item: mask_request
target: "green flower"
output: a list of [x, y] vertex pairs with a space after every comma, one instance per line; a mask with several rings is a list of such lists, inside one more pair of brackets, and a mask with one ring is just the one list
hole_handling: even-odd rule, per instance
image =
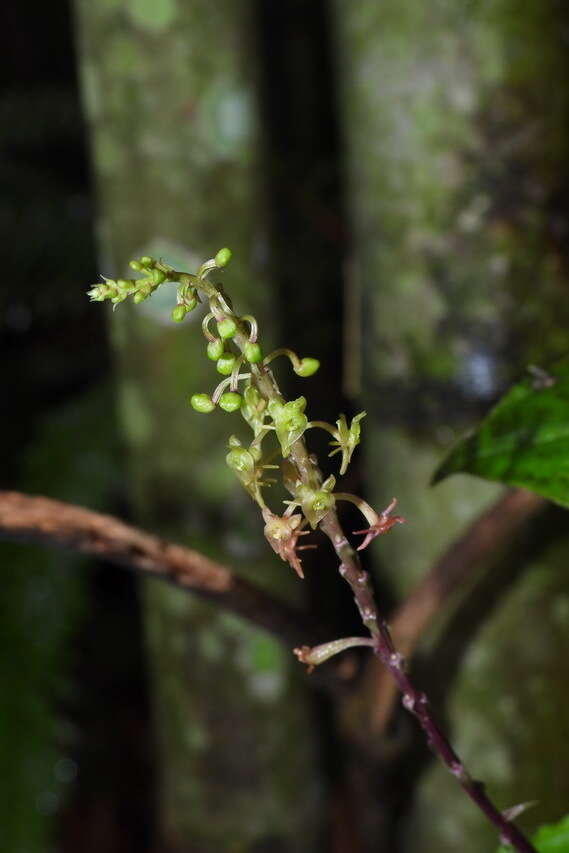
[[306, 405], [306, 398], [300, 397], [295, 400], [284, 404], [277, 401], [271, 401], [268, 408], [274, 423], [278, 440], [281, 446], [282, 454], [285, 459], [289, 454], [292, 444], [302, 436], [308, 425], [308, 420], [304, 412]]
[[314, 530], [319, 523], [329, 511], [333, 509], [335, 505], [335, 499], [332, 493], [331, 493], [335, 485], [335, 478], [331, 475], [322, 485], [320, 489], [313, 490], [306, 486], [300, 486], [297, 491], [297, 495], [304, 515]]
[[353, 417], [350, 428], [348, 428], [345, 415], [342, 413], [336, 423], [337, 429], [334, 434], [335, 440], [330, 442], [331, 446], [336, 448], [329, 453], [330, 457], [340, 452], [342, 453], [342, 461], [340, 471], [340, 475], [345, 474], [353, 453], [356, 447], [360, 442], [361, 429], [360, 425], [360, 421], [366, 416], [366, 412], [362, 412]]
[[249, 490], [254, 484], [256, 479], [256, 462], [250, 451], [240, 446], [232, 446], [226, 457], [226, 463], [235, 473], [245, 488]]
[[276, 481], [269, 478], [264, 478], [264, 469], [278, 467], [273, 465], [263, 464], [260, 448], [253, 443], [247, 449], [242, 446], [240, 440], [235, 436], [231, 436], [229, 440], [229, 451], [226, 457], [226, 463], [236, 474], [238, 478], [250, 495], [260, 506], [264, 508], [264, 503], [260, 489]]

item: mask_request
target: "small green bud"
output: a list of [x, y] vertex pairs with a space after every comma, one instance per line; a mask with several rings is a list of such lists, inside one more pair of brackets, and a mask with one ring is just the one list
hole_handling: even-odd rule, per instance
[[187, 309], [185, 305], [177, 304], [173, 310], [171, 316], [173, 321], [178, 322], [182, 322], [184, 319], [187, 312]]
[[209, 359], [213, 361], [217, 361], [223, 354], [224, 350], [224, 343], [220, 339], [216, 339], [209, 342], [207, 346], [207, 355]]
[[204, 393], [200, 393], [192, 395], [190, 402], [193, 409], [201, 413], [209, 413], [214, 410], [215, 406], [210, 396]]
[[320, 363], [318, 359], [308, 357], [301, 360], [297, 368], [294, 368], [294, 372], [298, 375], [305, 378], [310, 376], [317, 372], [318, 368], [319, 370]]
[[243, 401], [241, 395], [236, 392], [227, 392], [222, 394], [219, 400], [219, 405], [225, 412], [234, 412], [239, 410]]
[[133, 270], [138, 271], [142, 271], [143, 267], [141, 263], [139, 261], [135, 260], [130, 260], [129, 265]]
[[217, 362], [216, 368], [219, 373], [223, 375], [228, 376], [232, 373], [236, 360], [236, 356], [229, 352], [224, 352]]
[[158, 269], [153, 269], [151, 278], [155, 285], [159, 285], [165, 281], [166, 277], [165, 273]]
[[218, 268], [222, 268], [226, 266], [229, 262], [231, 260], [232, 254], [231, 250], [228, 248], [221, 248], [217, 253], [215, 257], [215, 263]]
[[254, 364], [261, 362], [263, 357], [262, 351], [260, 345], [257, 343], [248, 342], [244, 348], [244, 354], [246, 359], [249, 363]]
[[217, 328], [219, 334], [222, 339], [228, 339], [233, 338], [237, 330], [237, 326], [235, 322], [230, 318], [226, 318], [221, 321], [217, 323]]
[[145, 286], [138, 289], [135, 293], [133, 297], [133, 301], [135, 304], [139, 304], [146, 299], [151, 295], [151, 291], [149, 287]]
[[121, 291], [128, 290], [133, 283], [133, 282], [128, 280], [122, 279], [117, 279], [116, 281], [116, 285]]
[[233, 447], [226, 456], [226, 462], [229, 467], [234, 470], [242, 483], [246, 488], [254, 482], [255, 476], [255, 460], [249, 451], [242, 447]]
[[195, 309], [198, 303], [197, 297], [193, 296], [192, 297], [186, 298], [184, 302], [185, 307], [187, 312], [190, 312]]
[[152, 257], [148, 256], [142, 256], [140, 259], [140, 263], [143, 268], [150, 268], [154, 266], [155, 265], [155, 261]]
[[252, 458], [247, 450], [242, 447], [233, 447], [226, 456], [227, 464], [233, 469], [240, 472], [244, 472], [253, 469], [254, 467]]

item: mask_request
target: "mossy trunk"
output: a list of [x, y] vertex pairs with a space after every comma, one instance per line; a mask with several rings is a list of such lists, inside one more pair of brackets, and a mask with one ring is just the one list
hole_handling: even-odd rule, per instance
[[[238, 309], [254, 312], [265, 326], [271, 295], [257, 263], [265, 239], [257, 175], [258, 155], [254, 57], [250, 42], [250, 3], [239, 0], [177, 2], [173, 0], [92, 3], [78, 0], [78, 16], [81, 75], [90, 124], [99, 200], [102, 274], [124, 274], [128, 259], [143, 254], [162, 256], [178, 267], [191, 270], [226, 244], [235, 252], [226, 277]], [[311, 851], [316, 841], [319, 792], [310, 710], [289, 650], [240, 620], [165, 586], [147, 583], [145, 596], [152, 688], [155, 700], [161, 787], [160, 820], [163, 847], [169, 851]], [[198, 311], [179, 327], [170, 323], [171, 298], [161, 292], [137, 308], [122, 304], [111, 320], [119, 370], [118, 399], [130, 462], [130, 487], [136, 519], [166, 536], [186, 541], [285, 597], [291, 594], [287, 570], [270, 558], [255, 509], [223, 463], [228, 434], [241, 431], [240, 418], [219, 413], [204, 419], [187, 405], [193, 391], [209, 391], [216, 383], [214, 366], [206, 358]]]
[[[543, 364], [568, 349], [567, 188], [569, 71], [565, 40], [567, 9], [552, 0], [453, 3], [404, 0], [337, 2], [335, 6], [337, 52], [355, 248], [353, 298], [360, 312], [362, 370], [359, 379], [360, 405], [366, 409], [368, 492], [379, 509], [396, 494], [408, 523], [375, 546], [384, 574], [400, 594], [406, 592], [457, 533], [498, 491], [497, 487], [471, 477], [453, 477], [431, 491], [428, 483], [437, 461], [467, 426], [475, 422], [505, 385], [524, 372], [527, 363]], [[448, 708], [457, 743], [475, 776], [485, 779], [502, 807], [534, 798], [540, 804], [523, 819], [527, 828], [559, 816], [567, 805], [569, 753], [566, 718], [550, 709], [567, 707], [569, 682], [554, 675], [568, 637], [566, 564], [569, 544], [542, 553], [473, 642]], [[421, 787], [416, 808], [407, 814], [407, 848], [414, 851], [491, 850], [495, 835], [443, 770], [436, 768]]]

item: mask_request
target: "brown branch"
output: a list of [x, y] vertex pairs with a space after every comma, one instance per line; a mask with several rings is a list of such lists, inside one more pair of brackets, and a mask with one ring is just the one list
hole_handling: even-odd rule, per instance
[[0, 539], [62, 548], [93, 556], [140, 573], [160, 578], [229, 609], [280, 638], [291, 645], [313, 633], [303, 615], [285, 603], [275, 599], [261, 589], [231, 573], [229, 569], [188, 548], [167, 542], [110, 516], [48, 498], [0, 491]]
[[[454, 541], [398, 608], [390, 619], [392, 637], [399, 651], [408, 659], [414, 652], [420, 640], [449, 602], [470, 579], [475, 569], [495, 556], [511, 543], [530, 518], [546, 505], [546, 501], [531, 492], [523, 490], [508, 490], [491, 507], [480, 514], [460, 537]], [[370, 658], [365, 677], [364, 691], [367, 697], [365, 705], [369, 709], [371, 730], [376, 735], [382, 732], [390, 718], [398, 697], [397, 687], [389, 677], [385, 669], [377, 658]]]

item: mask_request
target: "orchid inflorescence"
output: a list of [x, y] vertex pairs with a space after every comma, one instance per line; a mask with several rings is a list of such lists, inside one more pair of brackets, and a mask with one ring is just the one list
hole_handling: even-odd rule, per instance
[[[366, 413], [361, 411], [349, 422], [342, 413], [334, 425], [321, 421], [310, 421], [306, 413], [307, 401], [304, 395], [288, 402], [282, 395], [269, 365], [280, 356], [288, 359], [296, 375], [305, 378], [312, 376], [319, 368], [319, 361], [312, 357], [301, 358], [289, 348], [279, 348], [265, 356], [258, 340], [258, 323], [252, 315], [238, 315], [222, 287], [211, 282], [209, 276], [227, 265], [231, 258], [231, 251], [225, 248], [203, 264], [195, 275], [178, 271], [163, 261], [147, 256], [130, 262], [130, 267], [141, 276], [135, 279], [105, 279], [87, 292], [91, 300], [99, 302], [109, 300], [115, 308], [130, 296], [136, 304], [150, 297], [161, 286], [174, 283], [177, 287], [177, 297], [171, 318], [179, 323], [201, 303], [207, 302], [208, 310], [202, 321], [202, 331], [206, 341], [206, 354], [222, 377], [211, 393], [194, 393], [189, 400], [196, 413], [209, 414], [217, 408], [229, 413], [239, 412], [254, 434], [248, 447], [234, 435], [230, 436], [226, 461], [250, 496], [260, 508], [264, 523], [264, 534], [272, 549], [303, 578], [303, 571], [298, 552], [316, 545], [298, 545], [299, 539], [317, 527], [341, 499], [352, 502], [360, 509], [370, 526], [364, 532], [365, 538], [360, 548], [366, 547], [372, 539], [404, 519], [390, 515], [395, 501], [382, 513], [377, 513], [362, 499], [352, 494], [335, 491], [336, 480], [333, 475], [324, 480], [314, 458], [308, 454], [304, 441], [305, 432], [312, 428], [324, 429], [332, 436], [330, 457], [341, 453], [340, 475], [344, 474], [360, 441], [362, 420]], [[279, 469], [285, 486], [292, 496], [282, 514], [275, 513], [266, 503], [263, 492], [275, 482], [266, 472]], [[281, 459], [279, 465], [270, 463], [275, 453], [265, 454], [263, 444], [271, 434], [276, 438]]]
[[[354, 533], [364, 537], [358, 551], [405, 519], [392, 514], [397, 502], [394, 498], [383, 512], [377, 513], [364, 500], [352, 494], [335, 490], [336, 480], [333, 475], [324, 480], [315, 457], [308, 452], [304, 436], [309, 428], [322, 428], [332, 436], [330, 457], [341, 453], [340, 475], [344, 475], [359, 442], [364, 411], [356, 415], [349, 423], [342, 413], [335, 426], [323, 421], [310, 421], [306, 413], [307, 402], [304, 396], [288, 401], [283, 397], [269, 364], [280, 355], [288, 358], [296, 375], [308, 378], [320, 368], [318, 360], [311, 357], [299, 358], [292, 350], [280, 348], [265, 356], [258, 340], [258, 323], [252, 315], [238, 316], [221, 286], [212, 284], [208, 275], [226, 266], [232, 257], [226, 248], [204, 263], [195, 275], [177, 271], [163, 261], [147, 256], [129, 262], [139, 279], [105, 279], [87, 292], [93, 302], [111, 301], [114, 309], [130, 296], [136, 304], [146, 300], [162, 285], [177, 284], [177, 298], [171, 319], [180, 323], [205, 300], [209, 307], [202, 324], [208, 358], [214, 362], [218, 373], [223, 377], [211, 393], [194, 393], [189, 401], [196, 412], [208, 414], [218, 407], [227, 413], [240, 412], [254, 436], [246, 448], [236, 436], [230, 436], [226, 462], [261, 511], [265, 536], [271, 548], [303, 578], [303, 570], [298, 552], [313, 545], [299, 545], [299, 540], [317, 527], [328, 537], [340, 561], [339, 573], [350, 585], [363, 623], [370, 633], [367, 637], [344, 637], [311, 647], [302, 645], [293, 652], [310, 670], [348, 648], [369, 646], [390, 672], [402, 692], [404, 707], [416, 716], [430, 744], [473, 801], [501, 832], [503, 839], [525, 853], [535, 853], [535, 849], [516, 828], [508, 814], [499, 811], [487, 797], [482, 786], [471, 778], [432, 715], [426, 695], [414, 686], [406, 671], [404, 657], [396, 651], [388, 627], [377, 610], [371, 585], [355, 551], [342, 530], [336, 512], [336, 502], [343, 500], [355, 504], [370, 526]], [[292, 497], [282, 514], [275, 513], [265, 502], [263, 491], [275, 481], [264, 472], [280, 469], [283, 484]], [[279, 447], [266, 455], [263, 444], [273, 434]], [[280, 464], [271, 462], [280, 451]]]

